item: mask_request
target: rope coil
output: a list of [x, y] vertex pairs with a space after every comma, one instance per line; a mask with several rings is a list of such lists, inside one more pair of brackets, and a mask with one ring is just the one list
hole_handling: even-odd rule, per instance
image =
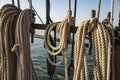
[[[111, 41], [112, 37], [110, 36], [111, 32], [109, 32], [109, 30], [111, 26], [106, 26], [103, 24], [99, 23], [97, 18], [92, 18], [89, 20], [83, 21], [80, 26], [77, 30], [76, 35], [75, 47], [74, 62], [74, 80], [85, 80], [89, 80], [88, 70], [88, 66], [87, 61], [85, 49], [85, 37], [87, 34], [91, 34], [92, 36], [92, 41], [94, 57], [94, 80], [109, 80], [110, 78], [110, 69], [111, 53], [111, 44], [112, 46]], [[80, 78], [81, 76], [81, 79]]]
[[[68, 63], [67, 58], [67, 41], [70, 40], [70, 33], [71, 19], [71, 0], [68, 0], [68, 11], [67, 18], [65, 18], [62, 22], [58, 23], [54, 23], [49, 25], [46, 30], [45, 33], [45, 46], [47, 53], [46, 53], [48, 61], [53, 65], [57, 65], [56, 66], [61, 64], [63, 61], [64, 59], [65, 63], [65, 80], [68, 80], [68, 66], [67, 61]], [[55, 27], [58, 31], [58, 33], [60, 37], [60, 42], [58, 46], [57, 47], [51, 44], [50, 41], [50, 34], [53, 29], [55, 29]], [[59, 54], [62, 54], [62, 58], [63, 57], [60, 62], [56, 63], [52, 62], [52, 61], [49, 56], [49, 54], [55, 56]], [[51, 49], [54, 51], [55, 51], [57, 52], [52, 52]]]
[[19, 13], [19, 10], [17, 9], [18, 8], [10, 4], [6, 4], [8, 5], [5, 5], [1, 8], [0, 13], [0, 44], [1, 42], [0, 47], [0, 80], [14, 80], [17, 78], [13, 76], [17, 75], [16, 74], [16, 70], [15, 63], [16, 59], [15, 54], [12, 54], [14, 53], [10, 51], [12, 50], [10, 50], [14, 44], [14, 35], [13, 35], [15, 31], [15, 26], [14, 22], [18, 21], [17, 20], [17, 17]]

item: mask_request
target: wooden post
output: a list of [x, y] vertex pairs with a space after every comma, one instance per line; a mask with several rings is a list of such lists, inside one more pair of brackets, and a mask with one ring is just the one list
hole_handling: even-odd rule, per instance
[[115, 72], [114, 77], [115, 75], [115, 80], [120, 80], [120, 42], [118, 43], [116, 43], [114, 56], [114, 68]]
[[117, 28], [116, 26], [115, 38], [116, 36], [115, 43], [115, 48], [114, 61], [114, 68], [115, 72], [114, 77], [115, 75], [115, 80], [120, 80], [120, 12], [119, 14], [119, 23]]

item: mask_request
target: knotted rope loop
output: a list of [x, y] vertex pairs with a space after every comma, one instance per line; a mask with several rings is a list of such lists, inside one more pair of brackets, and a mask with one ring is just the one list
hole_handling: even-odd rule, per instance
[[19, 48], [19, 45], [17, 44], [15, 44], [11, 50], [13, 52], [18, 52]]

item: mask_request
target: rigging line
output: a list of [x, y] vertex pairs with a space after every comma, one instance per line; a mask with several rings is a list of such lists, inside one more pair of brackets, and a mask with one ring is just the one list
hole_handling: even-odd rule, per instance
[[114, 11], [114, 0], [111, 0], [111, 20], [110, 20], [112, 25], [113, 25], [113, 21]]
[[[33, 9], [35, 13], [38, 17], [42, 24], [44, 24], [44, 23], [37, 12], [33, 5], [32, 4], [32, 9]], [[30, 0], [27, 1], [30, 3]]]
[[68, 18], [68, 22], [70, 22], [71, 12], [71, 0], [68, 0], [68, 16], [67, 14]]
[[98, 0], [98, 8], [97, 17], [99, 21], [100, 12], [101, 4], [101, 0]]

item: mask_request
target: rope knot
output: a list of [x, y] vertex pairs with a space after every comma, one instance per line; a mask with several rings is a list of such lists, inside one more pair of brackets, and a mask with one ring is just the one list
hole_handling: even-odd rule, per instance
[[87, 21], [87, 26], [88, 26], [87, 28], [87, 32], [88, 34], [92, 32], [97, 26], [98, 20], [97, 18], [91, 18], [91, 19]]
[[19, 55], [19, 45], [18, 44], [14, 44], [13, 48], [11, 50], [13, 53], [14, 51], [17, 57], [19, 61], [20, 58]]
[[15, 52], [19, 50], [18, 47], [19, 49], [19, 45], [17, 44], [15, 44], [11, 50], [13, 52]]

